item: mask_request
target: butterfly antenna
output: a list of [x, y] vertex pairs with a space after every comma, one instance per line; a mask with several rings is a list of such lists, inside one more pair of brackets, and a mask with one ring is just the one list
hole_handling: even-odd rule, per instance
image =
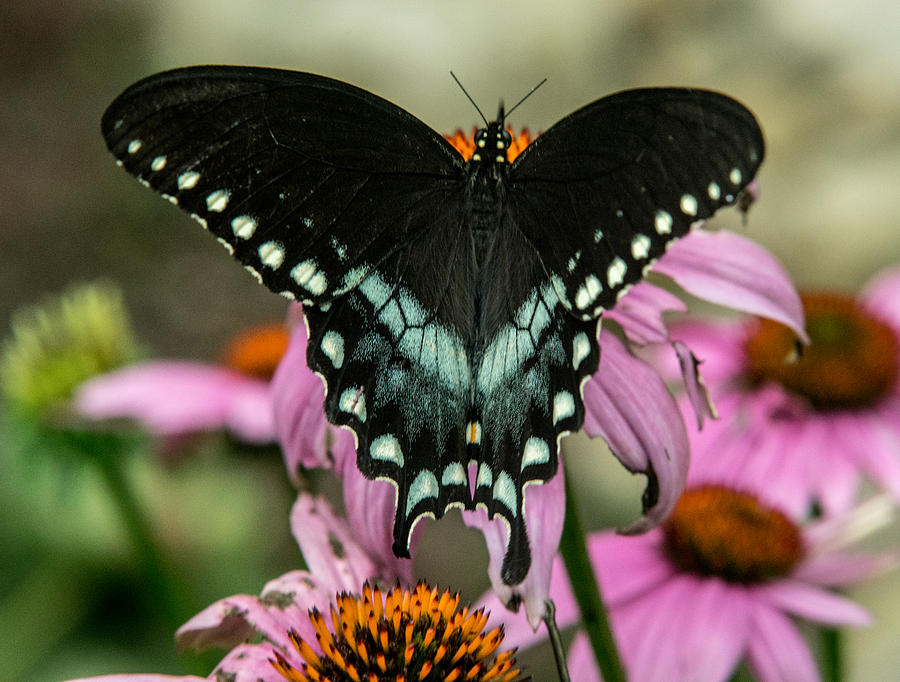
[[465, 95], [473, 105], [480, 116], [484, 122], [486, 128], [489, 124], [486, 118], [474, 100], [469, 94], [464, 87], [460, 81], [451, 70], [450, 74]]
[[525, 95], [512, 107], [506, 112], [506, 118], [520, 105], [548, 80], [546, 77], [537, 84]]

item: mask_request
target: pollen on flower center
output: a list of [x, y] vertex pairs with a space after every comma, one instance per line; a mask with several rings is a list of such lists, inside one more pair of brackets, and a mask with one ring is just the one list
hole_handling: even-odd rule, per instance
[[671, 516], [663, 526], [665, 551], [673, 564], [681, 570], [707, 576], [716, 576], [732, 582], [755, 583], [786, 575], [803, 556], [803, 542], [798, 528], [780, 511], [763, 505], [752, 495], [719, 486], [707, 485], [688, 490], [683, 494]]
[[502, 626], [484, 633], [489, 616], [481, 609], [472, 612], [466, 607], [459, 610], [459, 594], [452, 595], [420, 583], [411, 591], [397, 587], [385, 594], [365, 583], [361, 597], [342, 592], [331, 607], [330, 629], [325, 617], [316, 608], [309, 613], [321, 654], [293, 630], [288, 634], [303, 662], [299, 669], [277, 650], [271, 664], [284, 678], [293, 682], [343, 682], [395, 682], [432, 681], [512, 682], [519, 679], [520, 670], [515, 668], [514, 649], [494, 655], [504, 637]]
[[[462, 130], [458, 129], [451, 135], [446, 135], [445, 138], [463, 157], [467, 161], [472, 157], [476, 150], [474, 139], [477, 129], [473, 130], [470, 134], [466, 134]], [[517, 135], [511, 127], [506, 128], [512, 139], [509, 147], [507, 151], [507, 158], [510, 163], [532, 142], [532, 137], [528, 129], [524, 127]]]
[[769, 320], [762, 320], [746, 344], [750, 378], [755, 381], [773, 380], [807, 399], [816, 409], [851, 409], [870, 405], [888, 393], [898, 380], [898, 338], [893, 329], [867, 312], [849, 297], [827, 294], [804, 294], [802, 298], [811, 342], [794, 361], [788, 361], [795, 349], [794, 335], [787, 327]]
[[225, 365], [243, 374], [264, 379], [270, 379], [274, 373], [277, 366], [286, 351], [289, 339], [287, 330], [281, 322], [251, 328], [233, 339], [225, 350], [223, 361]]

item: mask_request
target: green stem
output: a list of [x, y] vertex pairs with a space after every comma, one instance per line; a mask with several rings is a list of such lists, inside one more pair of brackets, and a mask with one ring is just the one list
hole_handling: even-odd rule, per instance
[[560, 549], [575, 597], [580, 609], [582, 626], [590, 639], [604, 682], [626, 682], [626, 677], [607, 618], [607, 612], [601, 597], [597, 581], [590, 562], [585, 541], [586, 536], [583, 530], [577, 511], [568, 476], [566, 476], [565, 484], [566, 492], [566, 511]]
[[121, 466], [125, 459], [120, 452], [95, 452], [94, 460], [107, 483], [110, 493], [119, 510], [119, 515], [132, 541], [138, 562], [143, 570], [149, 593], [155, 597], [158, 608], [173, 630], [182, 625], [193, 612], [185, 596], [183, 585], [176, 580], [171, 569], [165, 562], [154, 539], [149, 525], [138, 504]]
[[821, 628], [822, 656], [821, 663], [823, 682], [840, 682], [843, 678], [843, 641], [842, 632], [836, 628]]

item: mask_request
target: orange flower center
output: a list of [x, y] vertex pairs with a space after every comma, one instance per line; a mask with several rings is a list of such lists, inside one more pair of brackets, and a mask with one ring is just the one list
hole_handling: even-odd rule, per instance
[[[446, 140], [468, 161], [474, 153], [476, 148], [474, 139], [477, 129], [475, 129], [469, 134], [464, 133], [461, 129], [458, 129], [451, 135], [444, 136]], [[510, 163], [531, 143], [533, 138], [527, 128], [523, 128], [517, 135], [511, 126], [506, 128], [512, 139], [508, 149], [507, 158]]]
[[798, 358], [793, 332], [781, 324], [763, 319], [746, 344], [750, 379], [756, 382], [768, 380], [777, 381], [791, 391], [804, 397], [817, 409], [849, 409], [869, 406], [884, 396], [895, 386], [898, 376], [898, 338], [893, 329], [864, 310], [851, 298], [839, 295], [808, 293], [802, 296], [811, 344], [801, 349]]
[[760, 503], [754, 496], [719, 486], [707, 485], [688, 490], [682, 495], [672, 515], [663, 525], [665, 550], [672, 563], [681, 570], [705, 576], [716, 576], [732, 582], [756, 583], [786, 575], [803, 557], [804, 552], [802, 539], [798, 528], [783, 513]]
[[293, 630], [288, 635], [304, 662], [298, 669], [277, 651], [271, 664], [284, 678], [293, 682], [406, 682], [433, 681], [512, 682], [519, 679], [520, 670], [515, 668], [514, 649], [494, 655], [504, 637], [502, 626], [484, 633], [488, 617], [482, 608], [471, 613], [467, 606], [458, 611], [459, 595], [452, 595], [420, 583], [411, 591], [397, 587], [385, 594], [365, 583], [361, 596], [342, 593], [331, 607], [330, 629], [325, 617], [316, 609], [311, 610], [309, 617], [316, 631], [316, 638], [322, 651], [321, 656]]
[[288, 331], [282, 323], [273, 323], [251, 328], [231, 341], [223, 354], [223, 364], [243, 374], [270, 380], [277, 366], [287, 349], [289, 338]]

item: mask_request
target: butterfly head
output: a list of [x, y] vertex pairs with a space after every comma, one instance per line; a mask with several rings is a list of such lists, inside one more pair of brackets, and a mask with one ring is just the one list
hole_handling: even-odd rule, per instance
[[508, 160], [507, 153], [512, 141], [510, 133], [504, 127], [505, 122], [504, 109], [501, 101], [496, 121], [487, 124], [486, 128], [479, 129], [474, 136], [475, 150], [471, 158], [472, 161], [490, 164], [505, 164]]

